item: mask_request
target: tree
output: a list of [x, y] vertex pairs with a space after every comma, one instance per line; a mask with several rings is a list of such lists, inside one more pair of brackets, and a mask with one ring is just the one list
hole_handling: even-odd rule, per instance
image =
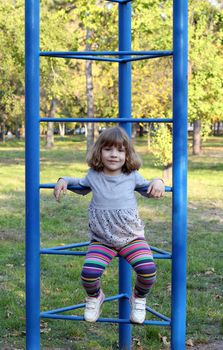
[[156, 165], [160, 165], [164, 167], [163, 173], [163, 177], [166, 181], [171, 179], [172, 171], [172, 134], [171, 125], [167, 125], [161, 124], [162, 125], [156, 126], [153, 138], [152, 139], [152, 151], [156, 158]]
[[[86, 117], [90, 104], [93, 116], [113, 117], [118, 115], [118, 71], [116, 63], [100, 62], [91, 62], [91, 69], [86, 69], [85, 61], [77, 60], [41, 57], [41, 115], [49, 116], [53, 101], [57, 101], [56, 116], [73, 116]], [[208, 129], [211, 123], [222, 120], [222, 76], [221, 72], [222, 64], [222, 10], [217, 7], [213, 7], [208, 0], [189, 1], [190, 33], [189, 98], [189, 121], [201, 120], [202, 133]], [[117, 4], [113, 4], [100, 0], [78, 0], [74, 2], [70, 0], [49, 0], [41, 5], [41, 51], [84, 51], [87, 44], [94, 51], [117, 50], [118, 44], [117, 27], [118, 15]], [[19, 0], [14, 3], [9, 0], [0, 0], [0, 41], [2, 50], [0, 56], [0, 78], [1, 88], [0, 95], [2, 127], [15, 127], [24, 123], [24, 56], [23, 3]], [[172, 94], [171, 89], [171, 74], [172, 63], [170, 57], [151, 60], [133, 62], [132, 74], [133, 80], [132, 117], [171, 117]], [[133, 2], [132, 23], [133, 50], [169, 50], [172, 46], [172, 0], [143, 0], [139, 2]], [[94, 84], [88, 91], [86, 96], [86, 71]], [[86, 32], [91, 33], [90, 37], [86, 38]], [[88, 104], [93, 95], [94, 101]]]
[[[171, 117], [172, 109], [172, 59], [167, 57], [143, 61], [134, 64], [133, 69], [133, 110], [134, 116], [140, 117], [161, 118], [167, 118]], [[141, 1], [134, 4], [133, 25], [133, 36], [135, 49], [140, 50], [171, 50], [172, 46], [172, 2], [168, 1]], [[164, 169], [163, 173], [163, 177], [169, 179], [172, 167], [172, 125], [159, 125], [155, 124], [150, 126], [148, 133], [148, 149], [155, 155], [156, 161], [156, 165], [162, 165]]]
[[[103, 1], [76, 1], [74, 5], [69, 1], [65, 0], [63, 1], [54, 1], [50, 5], [54, 11], [63, 9], [69, 16], [68, 22], [70, 28], [75, 28], [75, 41], [67, 43], [69, 51], [88, 51], [95, 50], [99, 51], [108, 50], [108, 45], [113, 46], [109, 49], [114, 50], [118, 42], [114, 38], [115, 27], [114, 26], [114, 18], [117, 13], [114, 6]], [[110, 74], [107, 68], [108, 63], [94, 63], [93, 61], [87, 60], [85, 64], [78, 60], [78, 76], [81, 77], [85, 69], [85, 80], [86, 88], [83, 95], [83, 80], [78, 79], [78, 86], [81, 91], [81, 95], [78, 100], [81, 104], [81, 114], [91, 118], [96, 115], [103, 116], [106, 110], [111, 116], [111, 107], [112, 105], [109, 91], [115, 84], [106, 87], [108, 81], [111, 82]], [[88, 123], [87, 130], [87, 146], [90, 147], [97, 135], [95, 123]], [[72, 60], [70, 63], [71, 73], [75, 75], [76, 71]], [[93, 88], [93, 80], [94, 82], [94, 91]], [[101, 28], [105, 29], [102, 32]]]
[[[53, 147], [54, 145], [54, 124], [51, 120], [50, 122], [46, 123], [48, 124], [47, 126], [46, 143], [46, 148], [49, 149]], [[57, 103], [56, 99], [52, 99], [51, 102], [50, 108], [48, 116], [50, 118], [54, 118], [55, 116]]]
[[[69, 62], [64, 59], [58, 59], [50, 57], [42, 57], [40, 67], [41, 75], [41, 110], [52, 119], [56, 116], [56, 112], [61, 113], [66, 109], [66, 104], [68, 96], [71, 97], [73, 86], [73, 81], [70, 77], [70, 70]], [[70, 43], [70, 37], [66, 30], [68, 19], [67, 13], [62, 9], [55, 11], [49, 11], [47, 6], [42, 5], [40, 45], [42, 51], [67, 51]], [[49, 122], [47, 127], [46, 140], [46, 147], [49, 148], [53, 147], [54, 143], [53, 134], [54, 136], [54, 123]]]
[[223, 66], [222, 49], [223, 20], [222, 11], [218, 8], [211, 5], [207, 0], [195, 1], [190, 1], [190, 25], [189, 35], [190, 51], [189, 58], [190, 62], [189, 67], [189, 121], [194, 122], [193, 145], [193, 154], [199, 154], [201, 150], [201, 139], [209, 133], [212, 122], [223, 118], [223, 108], [222, 104], [223, 94], [223, 81], [222, 72]]
[[[93, 88], [93, 84], [92, 65], [92, 61], [87, 59], [86, 64], [86, 70], [85, 68], [86, 74], [86, 85], [87, 105], [87, 117], [89, 118], [93, 118], [94, 116], [94, 107]], [[87, 124], [87, 129], [86, 127], [87, 133], [87, 151], [91, 147], [95, 140], [95, 124], [92, 122], [88, 123]], [[91, 44], [92, 36], [92, 32], [91, 30], [87, 28], [86, 31], [86, 51], [91, 51], [92, 46]]]
[[[190, 1], [189, 6], [190, 32], [189, 63], [189, 121], [199, 120], [195, 124], [195, 131], [194, 135], [200, 135], [199, 126], [202, 128], [202, 136], [207, 135], [210, 130], [210, 126], [212, 122], [222, 120], [222, 97], [223, 92], [222, 85], [222, 73], [223, 59], [221, 54], [222, 50], [222, 12], [219, 7], [214, 7], [207, 1], [204, 0], [200, 1]], [[140, 63], [143, 74], [138, 76], [138, 69], [135, 69], [136, 74], [134, 79], [140, 81], [135, 97], [133, 94], [137, 111], [143, 116], [146, 114], [154, 117], [159, 116], [171, 116], [171, 112], [170, 71], [167, 66], [171, 67], [170, 61], [165, 59], [159, 67], [158, 60], [152, 64], [149, 62], [145, 64]], [[171, 36], [166, 37], [166, 33], [171, 33], [170, 27], [172, 24], [170, 21], [172, 4], [168, 1], [143, 1], [139, 4], [135, 4], [135, 14], [136, 20], [132, 27], [137, 29], [134, 38], [141, 49], [170, 49], [171, 43]], [[160, 128], [159, 133], [161, 138], [166, 138], [166, 128]], [[162, 144], [156, 137], [157, 145], [160, 144], [160, 154], [163, 154]], [[194, 139], [194, 147], [200, 147], [199, 139]], [[158, 157], [158, 149], [156, 145], [155, 153]], [[156, 75], [160, 76], [160, 79], [154, 79]], [[147, 85], [145, 82], [147, 76], [149, 78]], [[144, 98], [140, 102], [140, 96]], [[141, 84], [144, 90], [140, 89]], [[164, 135], [160, 135], [163, 130]], [[156, 92], [160, 90], [160, 94]], [[158, 162], [162, 161], [158, 158]]]
[[[98, 51], [103, 51], [104, 47], [108, 45], [112, 38], [108, 36], [113, 34], [113, 26], [110, 26], [111, 29], [109, 31], [109, 25], [113, 20], [112, 13], [112, 7], [107, 5], [104, 1], [98, 0], [97, 2], [90, 0], [92, 1], [81, 1], [77, 6], [75, 11], [78, 15], [76, 16], [80, 18], [79, 26], [85, 29], [86, 33], [86, 39], [85, 43], [86, 51], [91, 51], [96, 49]], [[90, 118], [94, 118], [97, 107], [94, 102], [93, 77], [93, 62], [87, 59], [85, 68], [86, 76], [86, 85], [87, 107], [87, 116]], [[93, 143], [98, 133], [97, 131], [96, 124], [92, 122], [87, 124], [87, 150]], [[104, 76], [103, 71], [104, 64], [100, 64], [100, 69], [99, 64], [95, 64], [95, 71], [100, 71], [100, 80]], [[105, 26], [108, 30], [101, 31], [101, 28], [105, 29]], [[108, 46], [104, 49], [108, 51]]]
[[24, 47], [24, 15], [23, 2], [19, 0], [15, 2], [0, 0], [0, 42], [1, 46], [0, 61], [0, 117], [1, 131], [3, 135], [6, 129], [11, 129], [14, 131], [17, 127], [22, 126], [22, 123], [24, 111], [24, 53], [23, 55]]

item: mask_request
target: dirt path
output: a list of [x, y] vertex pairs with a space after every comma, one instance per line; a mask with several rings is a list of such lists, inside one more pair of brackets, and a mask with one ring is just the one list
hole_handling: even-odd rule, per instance
[[188, 347], [187, 346], [187, 350], [223, 350], [223, 341], [219, 341], [217, 342], [205, 344], [202, 344], [191, 347], [192, 346]]

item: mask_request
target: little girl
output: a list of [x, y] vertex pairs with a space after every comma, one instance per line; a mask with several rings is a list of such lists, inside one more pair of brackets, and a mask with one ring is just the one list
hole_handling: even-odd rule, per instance
[[59, 201], [61, 193], [66, 191], [68, 185], [81, 185], [91, 188], [81, 193], [86, 194], [92, 191], [93, 196], [89, 206], [89, 230], [91, 241], [86, 256], [81, 275], [82, 282], [87, 294], [84, 316], [86, 321], [94, 322], [98, 319], [105, 296], [100, 287], [100, 279], [105, 269], [113, 258], [118, 254], [126, 259], [135, 271], [137, 276], [134, 290], [130, 300], [131, 308], [131, 321], [137, 323], [143, 323], [146, 315], [146, 296], [155, 282], [156, 276], [156, 268], [150, 248], [144, 237], [144, 226], [138, 215], [137, 205], [134, 190], [140, 191], [140, 188], [147, 186], [147, 197], [163, 197], [165, 189], [162, 179], [155, 179], [147, 182], [137, 171], [141, 164], [128, 136], [121, 127], [113, 127], [105, 130], [99, 137], [87, 157], [87, 162], [90, 168], [85, 178], [80, 179], [67, 177], [63, 177], [58, 180], [54, 190], [54, 195]]

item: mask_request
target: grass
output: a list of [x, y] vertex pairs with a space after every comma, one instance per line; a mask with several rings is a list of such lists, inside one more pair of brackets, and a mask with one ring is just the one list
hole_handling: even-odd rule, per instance
[[[222, 283], [222, 254], [221, 250], [223, 239], [223, 202], [222, 198], [223, 188], [223, 137], [211, 137], [205, 142], [201, 157], [189, 155], [189, 175], [188, 222], [187, 337], [196, 343], [213, 341], [220, 338], [223, 332]], [[0, 145], [0, 189], [1, 210], [0, 215], [1, 249], [0, 253], [2, 272], [0, 276], [1, 288], [1, 313], [0, 326], [1, 348], [7, 347], [13, 349], [25, 349], [25, 303], [24, 280], [25, 271], [24, 246], [24, 141], [9, 141]], [[89, 196], [83, 197], [69, 193], [60, 204], [56, 203], [50, 190], [41, 190], [41, 246], [46, 247], [88, 240], [87, 233], [87, 210]], [[80, 284], [80, 272], [84, 257], [69, 257], [41, 256], [41, 309], [43, 310], [76, 304], [83, 301], [85, 296]], [[117, 349], [118, 329], [114, 324], [90, 324], [65, 321], [41, 320], [41, 340], [43, 349], [55, 348], [66, 349], [85, 349], [92, 350]], [[41, 183], [55, 182], [57, 178], [62, 175], [83, 177], [87, 168], [84, 162], [85, 152], [85, 144], [82, 137], [76, 136], [72, 138], [57, 138], [55, 147], [51, 151], [43, 149], [45, 144], [41, 143]], [[146, 234], [150, 244], [168, 250], [171, 246], [171, 193], [161, 200], [148, 200], [137, 195], [138, 199], [140, 214], [146, 225]], [[162, 313], [170, 316], [170, 277], [171, 269], [170, 262], [158, 260], [158, 281], [149, 299], [148, 304]], [[165, 328], [133, 326], [133, 350], [158, 350], [166, 347], [161, 340], [165, 337], [170, 338], [169, 330]], [[145, 138], [136, 141], [136, 148], [143, 160], [142, 174], [147, 178], [162, 176], [162, 169], [154, 166], [154, 157], [147, 151]], [[118, 267], [116, 258], [106, 271], [102, 284], [107, 297], [117, 292]], [[117, 316], [118, 308], [117, 302], [104, 304], [103, 316]], [[83, 310], [79, 310], [76, 314], [82, 314]]]

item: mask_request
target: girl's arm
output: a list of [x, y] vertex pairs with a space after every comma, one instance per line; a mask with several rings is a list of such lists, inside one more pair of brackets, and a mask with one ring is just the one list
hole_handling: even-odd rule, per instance
[[152, 198], [159, 198], [164, 196], [165, 190], [165, 185], [163, 180], [158, 178], [159, 179], [154, 179], [151, 181], [149, 186], [147, 190], [147, 195]]
[[[135, 188], [137, 192], [139, 192], [142, 196], [154, 198], [158, 198], [163, 197], [163, 196], [165, 192], [165, 185], [162, 179], [154, 179], [150, 181], [146, 180], [136, 171], [135, 174], [135, 178], [136, 184]], [[147, 187], [147, 191], [145, 192], [146, 191], [141, 189], [144, 188]]]
[[78, 194], [85, 195], [91, 192], [90, 186], [88, 181], [87, 176], [85, 178], [81, 179], [77, 178], [65, 177], [59, 178], [55, 186], [54, 191], [54, 195], [57, 201], [61, 200], [60, 199], [61, 193], [66, 194], [66, 193], [68, 186], [80, 186], [87, 187], [89, 188], [77, 189], [70, 189], [71, 191], [76, 193]]
[[54, 197], [55, 197], [57, 201], [61, 201], [60, 200], [61, 193], [66, 194], [68, 184], [67, 181], [66, 182], [63, 178], [59, 178], [54, 188]]

